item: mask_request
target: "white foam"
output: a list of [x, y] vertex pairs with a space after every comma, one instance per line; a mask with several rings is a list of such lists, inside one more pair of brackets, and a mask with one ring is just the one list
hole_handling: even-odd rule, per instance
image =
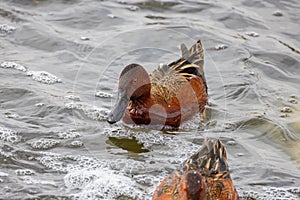
[[1, 26], [0, 24], [0, 33], [4, 33], [8, 34], [11, 33], [16, 30], [16, 28], [12, 26], [6, 24], [2, 24]]
[[52, 139], [40, 138], [42, 139], [38, 139], [31, 141], [28, 142], [28, 143], [32, 148], [37, 149], [49, 149], [54, 147], [59, 144], [61, 143], [57, 140]]
[[81, 134], [77, 132], [78, 131], [71, 129], [73, 130], [69, 130], [64, 132], [58, 132], [58, 138], [62, 139], [66, 139], [75, 138], [81, 137]]
[[28, 71], [26, 74], [26, 75], [31, 76], [33, 80], [43, 83], [48, 84], [60, 83], [61, 81], [60, 79], [53, 75], [48, 72], [44, 71]]
[[[44, 152], [43, 153], [44, 155], [36, 158], [39, 162], [47, 168], [59, 172], [66, 173], [64, 180], [66, 186], [69, 191], [73, 191], [69, 195], [75, 199], [117, 199], [118, 197], [122, 197], [122, 199], [151, 199], [153, 188], [151, 187], [149, 191], [145, 191], [140, 184], [154, 185], [153, 178], [143, 175], [146, 171], [153, 170], [148, 165], [141, 161], [130, 160], [126, 159], [108, 160], [101, 160], [89, 157], [83, 156], [62, 155]], [[155, 179], [155, 185], [158, 180]], [[129, 173], [130, 177], [127, 177]]]
[[9, 68], [14, 69], [25, 72], [27, 71], [27, 68], [17, 63], [13, 62], [2, 62], [0, 65], [1, 68]]
[[229, 47], [227, 46], [229, 45], [224, 44], [220, 44], [215, 46], [215, 50], [223, 50]]
[[14, 143], [16, 143], [20, 141], [21, 140], [21, 136], [19, 136], [17, 132], [11, 129], [10, 129], [3, 127], [0, 126], [0, 140], [7, 142]]
[[65, 98], [71, 100], [76, 101], [80, 101], [80, 97], [78, 96], [72, 95], [68, 95], [66, 96], [65, 97]]
[[9, 176], [9, 174], [4, 172], [1, 172], [0, 170], [0, 177], [5, 177]]
[[76, 140], [74, 141], [72, 141], [70, 145], [72, 146], [70, 147], [80, 147], [84, 145], [83, 142]]
[[144, 195], [133, 188], [137, 187], [136, 183], [129, 178], [125, 176], [115, 173], [110, 170], [104, 169], [96, 169], [98, 170], [86, 171], [75, 171], [68, 174], [64, 177], [65, 184], [68, 188], [73, 189], [81, 188], [81, 192], [71, 195], [76, 199], [116, 199], [119, 197], [126, 197], [127, 199], [132, 198], [137, 199], [145, 199]]
[[247, 35], [253, 37], [259, 37], [259, 34], [253, 31], [249, 32], [246, 32]]
[[78, 102], [72, 102], [65, 104], [65, 106], [68, 109], [73, 109], [82, 111], [87, 117], [93, 120], [104, 121], [106, 121], [109, 110], [101, 108], [98, 108], [98, 107], [85, 104]]
[[100, 91], [99, 91], [97, 92], [96, 92], [95, 96], [101, 98], [111, 98], [114, 96], [111, 94]]
[[15, 171], [16, 175], [20, 176], [24, 176], [33, 175], [35, 174], [33, 170], [29, 169], [18, 169], [16, 170]]

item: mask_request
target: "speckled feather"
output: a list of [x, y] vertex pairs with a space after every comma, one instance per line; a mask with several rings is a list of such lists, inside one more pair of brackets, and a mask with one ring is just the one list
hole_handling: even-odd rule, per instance
[[157, 99], [164, 99], [165, 103], [169, 104], [173, 97], [175, 97], [178, 91], [183, 83], [189, 81], [190, 78], [197, 77], [201, 77], [205, 83], [205, 87], [207, 88], [203, 70], [204, 58], [203, 48], [200, 39], [196, 44], [191, 47], [188, 52], [187, 47], [183, 44], [181, 44], [182, 57], [176, 61], [172, 62], [167, 65], [162, 65], [157, 69], [150, 75], [150, 79], [152, 86], [151, 90], [151, 94]]

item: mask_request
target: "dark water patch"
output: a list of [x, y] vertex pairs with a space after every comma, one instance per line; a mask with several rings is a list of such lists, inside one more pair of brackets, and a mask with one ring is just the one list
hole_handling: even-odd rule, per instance
[[179, 2], [169, 1], [142, 1], [140, 2], [132, 4], [135, 5], [139, 7], [141, 9], [149, 10], [159, 12], [169, 10], [176, 5], [180, 4]]
[[142, 153], [149, 152], [149, 150], [144, 148], [143, 145], [144, 144], [139, 144], [137, 140], [134, 138], [131, 139], [123, 138], [109, 137], [106, 143], [109, 144], [114, 145], [118, 147], [123, 149], [124, 150], [135, 153]]
[[25, 20], [18, 16], [17, 15], [14, 11], [9, 10], [2, 8], [0, 8], [0, 16], [5, 19], [9, 20], [11, 22], [20, 22], [25, 21]]
[[163, 20], [168, 18], [166, 17], [165, 17], [157, 15], [146, 15], [145, 18], [156, 20]]
[[18, 88], [0, 88], [0, 96], [1, 104], [2, 104], [17, 100], [17, 99], [30, 97], [34, 95], [34, 92], [31, 91], [26, 89]]

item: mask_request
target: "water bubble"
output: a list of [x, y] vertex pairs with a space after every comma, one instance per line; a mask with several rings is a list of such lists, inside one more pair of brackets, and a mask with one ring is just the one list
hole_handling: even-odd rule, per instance
[[93, 120], [105, 121], [107, 120], [107, 116], [109, 112], [109, 110], [101, 108], [95, 107], [97, 106], [86, 105], [82, 103], [76, 102], [72, 102], [65, 104], [65, 106], [68, 109], [73, 109], [82, 111], [87, 117]]
[[100, 91], [99, 91], [98, 92], [97, 91], [95, 95], [96, 97], [105, 98], [111, 98], [114, 96], [111, 94]]
[[136, 6], [130, 6], [128, 9], [131, 11], [137, 11], [139, 8]]
[[35, 106], [37, 107], [41, 107], [45, 105], [44, 103], [36, 103]]
[[71, 189], [78, 188], [82, 189], [81, 192], [71, 195], [75, 198], [82, 199], [117, 199], [124, 196], [124, 199], [146, 199], [143, 195], [135, 190], [131, 189], [137, 187], [135, 183], [129, 178], [125, 176], [120, 175], [109, 170], [103, 169], [98, 170], [86, 171], [78, 171], [72, 172], [68, 174], [64, 177], [65, 185]]
[[23, 66], [14, 62], [2, 62], [0, 65], [1, 68], [10, 68], [25, 72], [27, 71], [26, 67]]
[[0, 24], [0, 33], [3, 33], [8, 34], [13, 32], [13, 30], [14, 32], [16, 28], [12, 26], [6, 24], [2, 24], [1, 26]]
[[15, 173], [19, 176], [24, 176], [33, 175], [34, 173], [34, 171], [30, 169], [18, 169], [14, 171], [16, 172]]
[[116, 16], [112, 14], [111, 14], [106, 15], [110, 18], [118, 18]]
[[237, 153], [236, 155], [240, 157], [244, 156], [244, 153]]
[[250, 32], [245, 33], [249, 36], [254, 37], [259, 37], [259, 34], [255, 32], [252, 31]]
[[90, 38], [83, 36], [81, 36], [80, 39], [84, 41], [90, 40]]
[[75, 130], [68, 130], [70, 131], [63, 132], [59, 132], [58, 134], [58, 138], [62, 139], [66, 139], [75, 138], [81, 137], [81, 134], [79, 133]]
[[78, 96], [72, 95], [68, 95], [63, 98], [75, 101], [80, 101], [80, 97]]
[[13, 113], [9, 112], [5, 112], [7, 113], [4, 113], [7, 118], [15, 119], [20, 117], [18, 116], [20, 115]]
[[5, 177], [10, 176], [8, 175], [10, 174], [6, 173], [0, 171], [0, 177]]
[[227, 46], [229, 45], [224, 44], [220, 44], [215, 46], [215, 50], [223, 50], [229, 47]]
[[289, 116], [288, 115], [287, 113], [284, 113], [280, 114], [280, 116], [281, 118], [285, 118]]
[[230, 130], [234, 129], [236, 125], [232, 123], [226, 122], [228, 123], [224, 123], [223, 126], [224, 129]]
[[18, 136], [17, 132], [11, 129], [10, 129], [3, 127], [0, 126], [0, 140], [7, 142], [14, 143], [20, 142], [21, 138], [22, 137]]
[[233, 140], [228, 141], [226, 143], [227, 145], [231, 145], [232, 146], [238, 144]]
[[293, 104], [297, 104], [298, 102], [295, 98], [291, 98], [287, 101]]
[[284, 15], [283, 14], [281, 11], [277, 10], [278, 11], [274, 11], [272, 14], [272, 15], [280, 17]]
[[292, 111], [293, 110], [289, 107], [283, 107], [283, 109], [282, 107], [280, 111], [286, 113], [291, 113]]
[[76, 140], [71, 142], [71, 147], [79, 147], [83, 146], [83, 142]]
[[28, 71], [26, 74], [26, 75], [31, 76], [33, 80], [43, 83], [48, 84], [60, 83], [61, 81], [60, 79], [53, 75], [48, 72], [44, 71]]
[[37, 149], [49, 149], [54, 147], [59, 144], [60, 144], [60, 142], [56, 140], [52, 139], [40, 138], [42, 139], [38, 139], [33, 141], [29, 141], [28, 143], [32, 148]]

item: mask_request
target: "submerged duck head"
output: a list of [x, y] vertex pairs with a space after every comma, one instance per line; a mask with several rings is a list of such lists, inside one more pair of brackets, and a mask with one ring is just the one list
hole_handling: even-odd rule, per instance
[[141, 99], [141, 100], [150, 96], [151, 85], [149, 76], [146, 70], [141, 66], [137, 64], [130, 64], [125, 67], [121, 73], [119, 79], [118, 91], [118, 95], [117, 100], [114, 107], [110, 113], [107, 120], [110, 124], [115, 123], [121, 119], [130, 100], [136, 100]]

